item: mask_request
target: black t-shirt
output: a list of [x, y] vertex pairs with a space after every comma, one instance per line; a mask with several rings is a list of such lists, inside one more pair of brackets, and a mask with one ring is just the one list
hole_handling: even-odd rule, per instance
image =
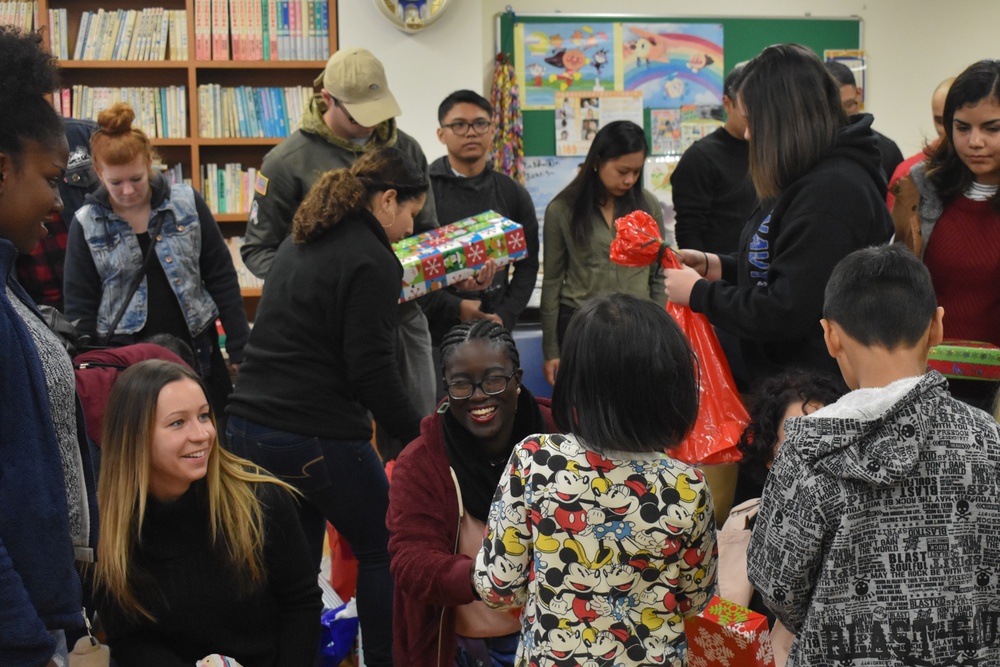
[[[190, 344], [191, 336], [177, 297], [170, 285], [162, 265], [152, 257], [145, 264], [145, 273], [147, 284], [147, 294], [148, 312], [145, 326], [135, 336], [137, 341], [156, 334], [171, 334]], [[143, 257], [146, 258], [151, 244], [149, 232], [137, 234]]]

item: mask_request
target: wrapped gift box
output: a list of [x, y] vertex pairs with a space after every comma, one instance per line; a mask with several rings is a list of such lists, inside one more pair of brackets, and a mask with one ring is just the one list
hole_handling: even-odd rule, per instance
[[474, 276], [488, 259], [493, 259], [498, 268], [527, 256], [527, 250], [523, 226], [490, 210], [472, 217], [393, 243], [393, 248], [404, 269], [404, 275], [400, 301], [408, 301]]
[[688, 667], [774, 667], [774, 657], [766, 617], [715, 595], [704, 611], [699, 615], [685, 620], [685, 631], [689, 645]]
[[1000, 381], [1000, 348], [992, 344], [972, 341], [948, 340], [930, 349], [928, 364], [931, 369], [936, 370], [946, 377], [956, 379], [967, 379], [993, 381]]

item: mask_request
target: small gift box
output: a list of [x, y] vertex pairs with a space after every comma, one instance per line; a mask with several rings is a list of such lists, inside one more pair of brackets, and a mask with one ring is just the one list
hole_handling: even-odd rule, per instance
[[948, 340], [930, 349], [928, 366], [948, 378], [996, 381], [1000, 381], [1000, 348], [989, 343], [958, 340]]
[[685, 631], [688, 641], [688, 667], [774, 667], [774, 657], [766, 617], [715, 595], [708, 606], [699, 615], [685, 619]]
[[528, 255], [523, 226], [492, 211], [488, 211], [394, 243], [393, 248], [404, 269], [404, 274], [400, 302], [408, 301], [471, 277], [491, 258], [498, 268]]

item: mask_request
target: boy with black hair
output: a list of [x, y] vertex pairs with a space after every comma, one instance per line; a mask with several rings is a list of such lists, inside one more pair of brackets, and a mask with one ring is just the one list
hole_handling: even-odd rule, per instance
[[944, 310], [938, 307], [927, 268], [906, 249], [893, 245], [854, 251], [837, 265], [825, 290], [823, 327], [827, 346], [852, 391], [837, 402], [806, 416], [785, 421], [786, 439], [769, 476], [748, 551], [748, 576], [778, 618], [797, 635], [787, 665], [875, 666], [889, 664], [1000, 665], [998, 586], [1000, 563], [1000, 425], [990, 416], [951, 397], [941, 374], [926, 371], [928, 349], [941, 341]]

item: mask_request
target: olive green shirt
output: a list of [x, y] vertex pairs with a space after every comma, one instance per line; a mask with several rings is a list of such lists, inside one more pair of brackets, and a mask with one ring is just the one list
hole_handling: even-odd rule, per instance
[[[560, 304], [577, 309], [588, 299], [612, 293], [623, 293], [641, 297], [647, 297], [664, 306], [666, 302], [662, 270], [658, 265], [636, 268], [614, 264], [610, 259], [610, 245], [615, 236], [615, 230], [607, 224], [601, 212], [595, 208], [592, 214], [593, 231], [587, 247], [582, 247], [573, 240], [570, 227], [572, 201], [558, 196], [547, 207], [544, 218], [543, 241], [543, 277], [540, 309], [543, 337], [543, 352], [546, 360], [560, 358], [557, 336], [557, 326]], [[648, 210], [657, 222], [662, 235], [665, 231], [661, 206], [652, 193], [643, 189]], [[619, 210], [616, 205], [615, 218], [621, 217], [632, 211]]]

